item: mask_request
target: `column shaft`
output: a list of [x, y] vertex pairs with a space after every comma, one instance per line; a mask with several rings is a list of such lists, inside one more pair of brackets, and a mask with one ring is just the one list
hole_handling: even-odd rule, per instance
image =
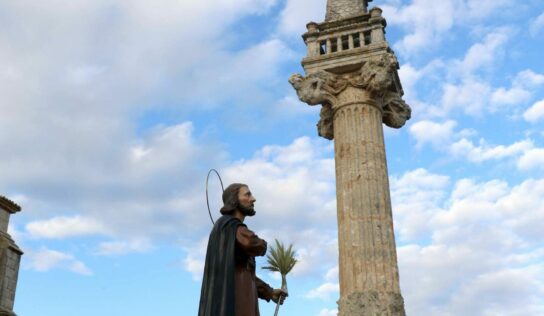
[[[398, 271], [393, 226], [381, 112], [365, 90], [349, 87], [338, 96], [339, 103], [334, 106], [334, 128], [338, 219], [340, 288], [340, 315], [404, 315], [403, 303], [400, 294]], [[349, 308], [350, 304], [365, 304], [364, 310], [354, 311]], [[374, 297], [377, 301], [374, 307], [370, 301]], [[399, 301], [403, 311], [397, 313]]]

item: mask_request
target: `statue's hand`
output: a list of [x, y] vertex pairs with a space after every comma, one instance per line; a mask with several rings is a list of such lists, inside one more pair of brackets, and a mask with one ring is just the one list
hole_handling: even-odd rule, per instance
[[280, 302], [280, 305], [282, 305], [285, 299], [288, 295], [289, 294], [281, 289], [274, 289], [273, 292], [272, 296], [272, 300], [276, 303]]

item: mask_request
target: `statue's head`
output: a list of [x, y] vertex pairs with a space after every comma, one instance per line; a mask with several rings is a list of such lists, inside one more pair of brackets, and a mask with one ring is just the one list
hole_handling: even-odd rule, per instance
[[249, 188], [246, 184], [238, 183], [233, 183], [226, 188], [223, 193], [222, 198], [224, 205], [220, 210], [221, 214], [225, 215], [227, 214], [231, 215], [236, 211], [234, 210], [239, 210], [243, 214], [247, 216], [252, 216], [256, 214], [254, 208], [254, 204], [256, 200], [253, 196]]

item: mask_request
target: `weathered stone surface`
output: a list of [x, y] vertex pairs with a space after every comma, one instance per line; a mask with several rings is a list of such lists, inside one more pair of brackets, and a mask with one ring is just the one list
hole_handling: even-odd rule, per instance
[[339, 309], [339, 316], [351, 316], [355, 315], [362, 316], [405, 316], [404, 305], [404, 301], [401, 295], [397, 293], [383, 293], [372, 291], [362, 292], [350, 294], [345, 298], [343, 298], [338, 301]]
[[23, 253], [15, 243], [7, 232], [7, 228], [10, 215], [20, 211], [20, 207], [10, 200], [0, 195], [0, 316], [6, 315], [15, 316], [13, 310], [17, 281], [21, 256]]
[[323, 104], [318, 125], [318, 134], [323, 137], [332, 140], [334, 136], [332, 122], [332, 114], [331, 105], [337, 102], [337, 96], [349, 86], [363, 89], [367, 91], [378, 101], [378, 105], [382, 113], [383, 122], [390, 127], [401, 128], [411, 116], [411, 109], [402, 99], [399, 92], [395, 92], [395, 75], [398, 63], [394, 55], [389, 53], [367, 60], [359, 71], [338, 75], [322, 70], [312, 73], [305, 77], [299, 74], [295, 74], [290, 77], [289, 81], [295, 89], [300, 100], [310, 105]]
[[375, 7], [366, 15], [367, 0], [328, 0], [327, 5], [327, 15], [325, 23], [308, 23], [308, 32], [303, 35], [309, 54], [302, 62], [306, 75], [294, 74], [289, 79], [300, 100], [310, 105], [322, 104], [319, 123], [317, 124], [319, 136], [334, 140], [336, 173], [340, 287], [339, 316], [405, 316], [404, 305], [400, 290], [396, 250], [383, 130], [383, 124], [396, 128], [402, 127], [411, 115], [411, 109], [402, 99], [403, 92], [397, 72], [398, 62], [384, 36], [385, 21], [381, 15], [381, 9]]
[[367, 12], [368, 2], [371, 2], [373, 0], [328, 0], [327, 2], [326, 21], [331, 21], [338, 20], [350, 17], [355, 15], [362, 14]]

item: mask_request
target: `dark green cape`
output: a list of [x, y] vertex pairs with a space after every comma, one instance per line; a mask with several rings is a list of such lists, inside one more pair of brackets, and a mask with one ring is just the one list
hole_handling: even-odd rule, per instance
[[223, 215], [215, 224], [210, 234], [207, 251], [201, 293], [198, 316], [235, 316], [235, 287], [234, 283], [235, 265], [236, 259], [235, 255], [236, 233], [238, 226], [245, 225], [238, 219], [228, 215]]

